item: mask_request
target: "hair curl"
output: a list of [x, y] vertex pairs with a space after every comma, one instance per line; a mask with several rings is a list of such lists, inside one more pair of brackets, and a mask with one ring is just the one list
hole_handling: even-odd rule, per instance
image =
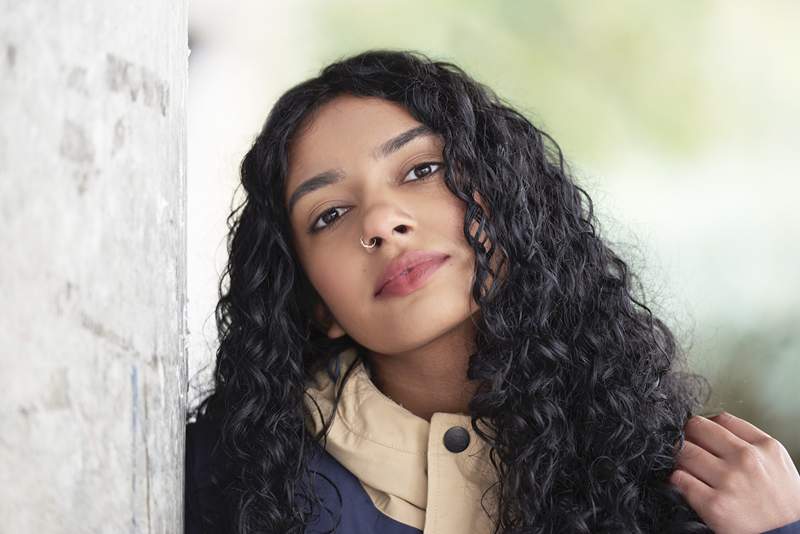
[[[574, 182], [557, 143], [485, 86], [448, 61], [434, 61], [418, 51], [368, 50], [327, 65], [318, 75], [291, 88], [279, 98], [241, 164], [241, 182], [247, 197], [228, 217], [228, 262], [219, 284], [220, 297], [215, 312], [219, 339], [212, 391], [189, 416], [218, 421], [221, 438], [214, 485], [228, 512], [208, 520], [227, 531], [301, 533], [310, 516], [297, 492], [311, 480], [308, 464], [324, 430], [312, 437], [305, 426], [304, 390], [310, 377], [340, 350], [355, 345], [362, 356], [365, 349], [347, 336], [331, 341], [309, 313], [318, 298], [295, 254], [283, 198], [289, 146], [322, 105], [341, 94], [387, 99], [401, 105], [416, 119], [444, 137], [445, 185], [466, 204], [463, 235], [477, 256], [471, 294], [479, 305], [475, 352], [470, 355], [467, 377], [482, 384], [469, 404], [472, 428], [491, 445], [491, 462], [498, 475], [496, 531], [506, 533], [711, 532], [667, 479], [684, 438], [683, 424], [707, 399], [707, 380], [679, 369], [685, 355], [671, 330], [631, 293], [638, 279], [598, 235], [591, 197]], [[496, 252], [508, 267], [507, 276], [486, 284]], [[472, 197], [476, 190], [487, 204], [486, 214]], [[478, 237], [482, 231], [492, 244], [488, 251]], [[475, 236], [468, 232], [474, 221], [480, 223]], [[311, 504], [319, 505], [312, 491]]]

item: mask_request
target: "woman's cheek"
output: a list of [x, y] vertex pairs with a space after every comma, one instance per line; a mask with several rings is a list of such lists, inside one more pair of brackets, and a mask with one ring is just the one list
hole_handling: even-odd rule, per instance
[[348, 269], [336, 268], [334, 269], [328, 269], [324, 272], [320, 274], [320, 294], [325, 295], [326, 301], [329, 302], [332, 308], [338, 309], [342, 312], [350, 312], [349, 307], [358, 306], [361, 300], [361, 296], [365, 294], [365, 286], [368, 282], [368, 277], [359, 273], [360, 272], [353, 268]]

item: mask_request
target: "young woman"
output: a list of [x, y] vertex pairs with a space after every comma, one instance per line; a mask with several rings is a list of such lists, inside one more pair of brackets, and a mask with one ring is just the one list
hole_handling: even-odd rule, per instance
[[800, 532], [800, 477], [782, 445], [752, 425], [727, 413], [713, 419], [691, 415], [704, 405], [708, 387], [701, 377], [679, 371], [684, 356], [669, 328], [632, 294], [634, 277], [623, 260], [599, 237], [589, 195], [574, 183], [556, 142], [458, 67], [415, 52], [371, 50], [331, 64], [316, 77], [291, 88], [276, 103], [240, 168], [246, 199], [229, 217], [229, 259], [216, 312], [219, 337], [213, 392], [198, 409], [187, 439], [187, 532], [286, 533], [314, 532], [455, 534], [501, 532], [728, 532]]

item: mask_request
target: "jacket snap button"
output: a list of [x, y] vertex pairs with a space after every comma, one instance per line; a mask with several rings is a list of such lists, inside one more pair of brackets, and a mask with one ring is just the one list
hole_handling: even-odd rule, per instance
[[470, 441], [470, 436], [468, 432], [464, 427], [458, 426], [453, 426], [445, 432], [443, 441], [446, 448], [451, 452], [457, 453], [466, 449]]

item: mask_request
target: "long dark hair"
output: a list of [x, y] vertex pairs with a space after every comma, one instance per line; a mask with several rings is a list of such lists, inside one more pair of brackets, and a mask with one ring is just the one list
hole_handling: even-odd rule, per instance
[[[444, 137], [445, 185], [465, 203], [464, 237], [476, 254], [472, 296], [480, 306], [475, 352], [470, 355], [467, 377], [482, 384], [469, 404], [473, 428], [490, 445], [492, 465], [498, 474], [496, 532], [628, 532], [711, 532], [666, 478], [673, 470], [685, 423], [708, 400], [708, 381], [684, 370], [685, 354], [672, 331], [646, 306], [641, 282], [599, 235], [590, 195], [576, 184], [556, 142], [488, 88], [448, 61], [435, 61], [418, 51], [368, 50], [329, 64], [315, 77], [292, 87], [279, 98], [241, 164], [241, 181], [246, 197], [228, 216], [228, 263], [220, 282], [216, 318], [219, 339], [212, 391], [189, 416], [218, 422], [220, 435], [214, 482], [226, 514], [209, 518], [226, 531], [301, 533], [310, 516], [309, 502], [296, 496], [312, 478], [308, 463], [323, 432], [311, 435], [305, 423], [304, 390], [310, 377], [338, 352], [348, 347], [366, 350], [348, 336], [330, 341], [312, 316], [312, 306], [318, 299], [292, 248], [290, 227], [283, 201], [289, 145], [323, 104], [342, 94], [386, 99], [402, 105], [413, 117]], [[490, 262], [498, 253], [508, 275], [496, 278]], [[485, 213], [472, 197], [476, 190], [488, 206]], [[468, 230], [479, 222], [475, 236]]]

